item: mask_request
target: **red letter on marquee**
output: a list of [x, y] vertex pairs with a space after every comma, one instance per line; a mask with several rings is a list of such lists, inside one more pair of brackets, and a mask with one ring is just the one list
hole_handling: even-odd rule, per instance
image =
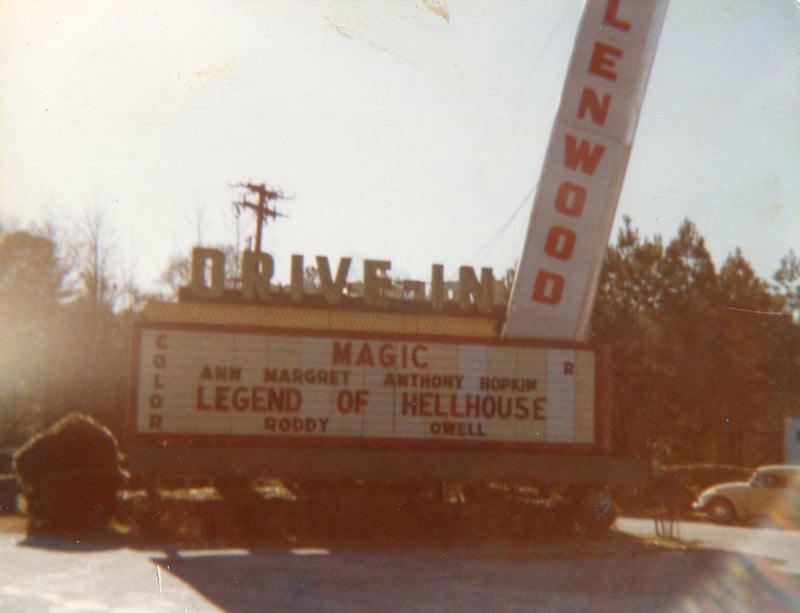
[[617, 74], [613, 69], [616, 63], [615, 58], [620, 58], [624, 55], [622, 49], [608, 44], [596, 41], [589, 66], [589, 72], [598, 76], [612, 80], [616, 80]]
[[530, 300], [552, 305], [556, 305], [560, 303], [564, 286], [564, 276], [546, 271], [539, 270], [536, 277], [532, 296]]
[[617, 14], [620, 0], [608, 0], [604, 17], [603, 23], [612, 27], [625, 31], [630, 30], [631, 24], [618, 18]]
[[576, 241], [576, 236], [575, 232], [569, 229], [557, 225], [550, 228], [546, 239], [544, 251], [546, 255], [563, 260], [569, 260], [572, 255]]
[[601, 145], [596, 145], [590, 150], [591, 145], [588, 141], [582, 140], [579, 145], [575, 136], [570, 134], [565, 134], [565, 164], [569, 169], [577, 170], [579, 165], [581, 171], [589, 175], [593, 174], [605, 151], [605, 147]]
[[556, 211], [566, 215], [577, 217], [581, 215], [583, 210], [586, 199], [586, 189], [581, 186], [564, 180], [560, 185], [556, 196], [555, 205]]
[[584, 120], [587, 110], [590, 112], [592, 121], [598, 125], [604, 126], [611, 101], [611, 96], [607, 94], [603, 96], [602, 103], [598, 98], [597, 94], [594, 89], [585, 86], [580, 99], [577, 116]]

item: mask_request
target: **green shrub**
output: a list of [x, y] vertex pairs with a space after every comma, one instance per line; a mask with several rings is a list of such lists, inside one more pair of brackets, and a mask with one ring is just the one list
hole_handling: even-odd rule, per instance
[[28, 529], [30, 533], [54, 532], [63, 534], [100, 532], [106, 529], [116, 506], [117, 493], [126, 476], [121, 466], [121, 457], [116, 439], [110, 431], [89, 417], [81, 414], [72, 414], [59, 421], [46, 431], [31, 438], [14, 456], [14, 469], [27, 503]]
[[624, 513], [650, 513], [658, 506], [667, 502], [676, 512], [685, 513], [690, 511], [692, 503], [703, 490], [713, 485], [726, 482], [747, 480], [753, 469], [728, 465], [695, 464], [691, 465], [670, 465], [663, 468], [662, 480], [633, 487], [621, 488], [617, 494], [616, 499]]

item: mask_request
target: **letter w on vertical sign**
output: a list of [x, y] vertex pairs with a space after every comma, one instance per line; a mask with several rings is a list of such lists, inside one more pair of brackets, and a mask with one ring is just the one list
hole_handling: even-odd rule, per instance
[[506, 338], [542, 338], [585, 341], [604, 253], [610, 234], [645, 90], [669, 0], [586, 0], [549, 143], [522, 253], [510, 297], [506, 321], [502, 334]]

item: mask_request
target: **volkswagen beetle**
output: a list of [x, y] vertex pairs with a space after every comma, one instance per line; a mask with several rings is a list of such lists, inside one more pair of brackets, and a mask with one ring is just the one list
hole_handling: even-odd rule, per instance
[[713, 522], [720, 524], [728, 524], [735, 521], [747, 521], [761, 517], [767, 517], [779, 520], [797, 521], [800, 517], [800, 466], [792, 465], [772, 465], [757, 468], [747, 482], [733, 482], [719, 484], [708, 488], [701, 493], [691, 507], [696, 511], [704, 512]]

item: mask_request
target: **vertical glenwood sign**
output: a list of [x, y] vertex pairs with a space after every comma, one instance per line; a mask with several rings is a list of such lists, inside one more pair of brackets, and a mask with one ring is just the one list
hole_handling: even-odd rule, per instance
[[509, 338], [544, 338], [582, 340], [586, 337], [599, 274], [609, 236], [658, 39], [668, 4], [667, 0], [586, 0], [558, 110], [548, 147], [520, 263], [511, 293], [503, 336]]
[[187, 438], [215, 443], [282, 441], [303, 443], [391, 441], [401, 444], [438, 444], [447, 441], [476, 446], [497, 444], [593, 446], [598, 442], [598, 380], [602, 357], [586, 345], [549, 347], [492, 343], [471, 344], [414, 337], [385, 339], [376, 335], [338, 335], [308, 331], [293, 333], [203, 325], [143, 324], [136, 328], [135, 393], [131, 427], [137, 438], [159, 440]]

